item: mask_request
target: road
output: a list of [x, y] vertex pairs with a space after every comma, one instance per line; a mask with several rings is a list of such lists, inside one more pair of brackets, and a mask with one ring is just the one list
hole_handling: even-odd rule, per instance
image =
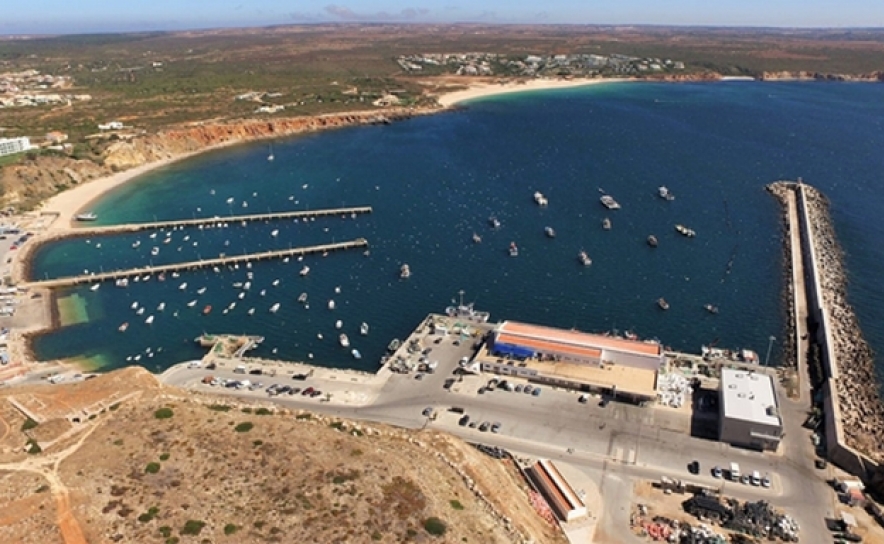
[[[804, 535], [826, 532], [823, 517], [833, 513], [832, 492], [824, 481], [825, 473], [815, 470], [809, 432], [800, 426], [806, 412], [801, 403], [782, 400], [787, 435], [779, 455], [744, 450], [714, 441], [690, 437], [690, 415], [662, 408], [632, 406], [614, 402], [601, 407], [597, 399], [581, 405], [576, 393], [543, 386], [539, 396], [501, 390], [477, 393], [488, 377], [454, 375], [458, 360], [472, 349], [466, 345], [455, 346], [449, 338], [437, 345], [427, 336], [421, 346], [433, 348], [428, 357], [441, 361], [437, 372], [417, 380], [413, 374], [391, 374], [386, 381], [374, 380], [373, 387], [379, 388], [367, 404], [356, 405], [336, 401], [335, 388], [365, 387], [369, 385], [314, 380], [294, 382], [287, 376], [246, 376], [254, 382], [263, 377], [263, 388], [273, 383], [315, 388], [334, 393], [330, 402], [297, 394], [272, 397], [272, 402], [294, 409], [303, 408], [331, 415], [416, 429], [429, 428], [451, 433], [467, 441], [501, 447], [525, 457], [542, 457], [573, 465], [597, 483], [606, 505], [599, 524], [606, 535], [624, 535], [628, 526], [633, 481], [656, 480], [663, 476], [719, 487], [726, 495], [745, 500], [765, 499], [786, 510], [798, 521]], [[208, 374], [222, 378], [243, 379], [243, 374], [233, 374], [231, 364], [227, 370], [176, 367], [162, 376], [163, 381], [171, 385], [248, 398], [267, 399], [264, 390], [248, 391], [206, 386], [199, 382]], [[726, 467], [737, 461], [745, 474], [754, 470], [771, 476], [773, 484], [769, 490], [714, 478], [711, 473], [712, 466]], [[475, 421], [501, 422], [501, 432], [493, 433], [458, 425], [461, 414], [448, 411], [452, 407], [459, 407]], [[689, 474], [686, 467], [691, 460], [698, 460], [702, 469], [698, 475]], [[426, 406], [434, 409], [436, 418], [421, 416]], [[458, 380], [447, 390], [445, 380]], [[632, 542], [629, 536], [622, 537], [622, 542]]]

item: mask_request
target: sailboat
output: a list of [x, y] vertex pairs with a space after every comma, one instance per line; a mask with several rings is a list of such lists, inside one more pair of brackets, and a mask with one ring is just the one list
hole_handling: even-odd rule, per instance
[[275, 157], [273, 153], [272, 144], [270, 144], [269, 149], [269, 153], [267, 159], [268, 161], [272, 161], [276, 158]]

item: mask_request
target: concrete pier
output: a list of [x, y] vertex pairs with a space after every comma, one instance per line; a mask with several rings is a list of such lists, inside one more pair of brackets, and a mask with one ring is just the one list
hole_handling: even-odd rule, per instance
[[[190, 227], [204, 225], [214, 225], [220, 223], [236, 223], [333, 216], [351, 216], [371, 213], [373, 209], [369, 206], [278, 212], [259, 214], [236, 215], [151, 222], [101, 226], [80, 226], [67, 232], [67, 236], [81, 236], [133, 232], [147, 230], [168, 229], [180, 227]], [[78, 225], [88, 225], [85, 223], [78, 223]]]
[[369, 246], [367, 240], [363, 238], [353, 240], [329, 244], [301, 247], [263, 252], [177, 263], [120, 270], [39, 281], [33, 281], [26, 283], [23, 287], [36, 288], [50, 288], [67, 287], [83, 284], [140, 276], [187, 270], [193, 270], [210, 267], [271, 259], [276, 259], [342, 250], [361, 248]]

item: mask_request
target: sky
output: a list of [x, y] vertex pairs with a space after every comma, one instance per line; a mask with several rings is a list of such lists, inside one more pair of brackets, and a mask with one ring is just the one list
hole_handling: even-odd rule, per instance
[[470, 22], [505, 24], [531, 23], [692, 25], [790, 27], [884, 27], [884, 2], [879, 0], [521, 0], [152, 0], [34, 0], [15, 2], [15, 9], [3, 9], [0, 18], [0, 34], [63, 34], [163, 30], [338, 22], [390, 22], [445, 23]]

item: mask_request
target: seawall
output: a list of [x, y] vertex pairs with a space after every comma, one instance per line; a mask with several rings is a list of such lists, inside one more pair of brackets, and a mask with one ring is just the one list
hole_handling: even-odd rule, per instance
[[804, 294], [806, 298], [809, 341], [817, 347], [822, 375], [817, 377], [818, 390], [821, 394], [824, 416], [826, 454], [829, 459], [842, 468], [862, 478], [869, 478], [884, 458], [884, 405], [879, 397], [872, 352], [862, 335], [857, 318], [846, 297], [846, 276], [843, 265], [842, 252], [835, 237], [825, 197], [818, 190], [800, 182], [778, 182], [771, 191], [793, 191], [798, 212], [789, 218], [789, 230], [799, 232], [800, 245], [792, 249], [794, 258], [800, 258], [803, 266]]

